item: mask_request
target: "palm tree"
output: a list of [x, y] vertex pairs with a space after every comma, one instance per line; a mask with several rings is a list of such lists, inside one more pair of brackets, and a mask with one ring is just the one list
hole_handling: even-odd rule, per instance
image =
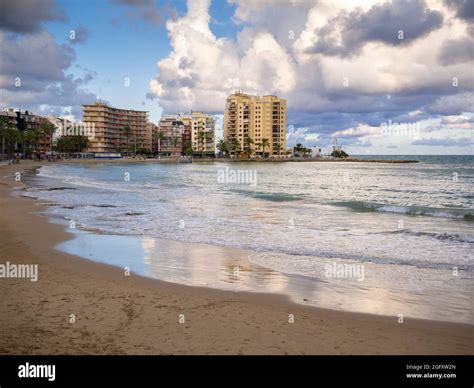
[[261, 144], [263, 152], [263, 157], [265, 157], [265, 148], [270, 146], [270, 144], [269, 139], [265, 138], [263, 138]]
[[56, 148], [59, 153], [59, 157], [61, 157], [61, 153], [68, 152], [70, 152], [72, 148], [72, 145], [71, 138], [67, 136], [63, 136], [59, 138], [56, 144]]
[[82, 152], [90, 148], [90, 142], [87, 136], [83, 136], [81, 135], [76, 137], [76, 145], [79, 152]]
[[282, 150], [282, 146], [281, 143], [277, 143], [275, 146], [275, 150], [277, 151], [278, 155], [279, 158], [280, 156], [280, 151]]
[[294, 152], [298, 153], [298, 154], [302, 151], [303, 147], [301, 143], [297, 143], [295, 147], [294, 148]]
[[11, 123], [10, 119], [11, 118], [2, 116], [1, 118], [0, 116], [0, 129], [2, 133], [2, 160], [4, 159], [5, 151], [5, 144], [6, 138], [8, 141], [8, 135], [11, 131], [15, 129], [16, 127], [15, 125]]
[[188, 141], [185, 141], [182, 147], [182, 153], [183, 153], [188, 156], [192, 155], [193, 153], [192, 143], [191, 140], [186, 140]]
[[123, 129], [124, 134], [126, 138], [126, 154], [128, 158], [129, 146], [129, 139], [131, 132], [131, 128], [129, 126], [125, 126]]
[[227, 144], [224, 139], [220, 139], [217, 144], [217, 149], [219, 150], [219, 154], [223, 156], [225, 156], [226, 151], [227, 153], [228, 147], [227, 149]]
[[203, 148], [204, 142], [205, 136], [206, 136], [204, 132], [200, 131], [199, 133], [198, 131], [198, 149], [202, 150], [201, 151], [201, 158], [203, 157], [204, 147]]
[[165, 137], [163, 132], [159, 131], [155, 133], [154, 134], [154, 141], [157, 141], [157, 149], [158, 155], [160, 154], [161, 150], [161, 143], [164, 139]]
[[249, 158], [250, 158], [253, 150], [252, 148], [252, 144], [254, 144], [254, 142], [253, 140], [249, 135], [246, 139], [246, 145], [245, 150], [247, 153]]
[[9, 155], [11, 160], [13, 157], [14, 152], [15, 154], [15, 150], [17, 143], [21, 141], [21, 135], [20, 131], [15, 127], [17, 126], [10, 125], [12, 126], [8, 126], [1, 132], [3, 132], [4, 140], [4, 144], [6, 144], [7, 145], [3, 148], [7, 150], [7, 155]]
[[211, 132], [206, 132], [205, 135], [206, 144], [214, 141], [214, 134]]
[[232, 150], [234, 154], [234, 158], [236, 155], [236, 151], [239, 150], [240, 150], [241, 146], [239, 141], [237, 140], [239, 139], [234, 138], [232, 141], [231, 146], [231, 150]]
[[29, 154], [31, 150], [31, 147], [34, 146], [36, 150], [36, 148], [38, 139], [38, 135], [35, 131], [31, 130], [26, 130], [24, 136], [27, 146], [27, 153]]
[[158, 133], [154, 132], [152, 132], [152, 150], [155, 143], [155, 142], [159, 141], [157, 140], [158, 138]]
[[172, 141], [173, 146], [174, 150], [177, 146], [180, 139], [180, 137], [174, 137]]
[[43, 141], [43, 150], [45, 157], [46, 155], [46, 141], [48, 137], [50, 141], [50, 143], [52, 143], [52, 139], [51, 138], [54, 132], [55, 132], [55, 128], [54, 124], [50, 123], [45, 123], [41, 125], [40, 130], [40, 134], [42, 135]]

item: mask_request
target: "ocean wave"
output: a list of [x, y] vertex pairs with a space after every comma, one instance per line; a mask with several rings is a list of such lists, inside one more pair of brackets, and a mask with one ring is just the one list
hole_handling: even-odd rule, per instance
[[72, 190], [76, 190], [75, 188], [69, 187], [57, 187], [51, 186], [53, 187], [33, 186], [29, 186], [28, 189], [28, 191], [33, 192], [48, 192], [57, 191]]
[[392, 205], [369, 202], [355, 201], [345, 201], [341, 202], [332, 202], [331, 205], [345, 207], [357, 212], [382, 212], [402, 214], [417, 216], [424, 216], [446, 218], [459, 219], [467, 221], [474, 221], [474, 211], [469, 209], [439, 208], [412, 206]]
[[[130, 192], [135, 191], [134, 188], [135, 185], [131, 182], [125, 182], [122, 184], [116, 184], [117, 181], [103, 180], [99, 180], [76, 175], [62, 174], [56, 171], [47, 169], [43, 166], [38, 173], [39, 177], [51, 179], [54, 181], [59, 181], [66, 185], [98, 189], [103, 189], [109, 191], [113, 191]], [[75, 190], [74, 188], [65, 186], [60, 188], [62, 190]], [[53, 191], [49, 189], [43, 189], [43, 191]], [[55, 185], [50, 187], [55, 190]], [[128, 187], [124, 187], [125, 183]]]
[[[452, 271], [453, 267], [452, 263], [425, 261], [413, 259], [389, 258], [338, 254], [335, 252], [320, 252], [311, 255], [285, 251], [261, 251], [255, 250], [247, 257], [251, 263], [288, 274], [295, 274], [312, 277], [307, 268], [318, 267], [328, 262], [369, 264], [382, 265], [392, 265], [424, 269]], [[474, 272], [474, 266], [468, 262], [463, 262], [458, 265], [458, 270], [471, 274]], [[291, 260], [290, 257], [297, 258], [297, 260]], [[284, 265], [283, 269], [280, 265]]]
[[73, 204], [61, 205], [57, 205], [64, 209], [69, 209], [88, 208], [92, 207], [93, 208], [116, 208], [119, 206], [108, 204], [96, 204], [92, 205], [77, 203]]
[[470, 236], [463, 236], [458, 234], [440, 233], [431, 232], [413, 231], [406, 229], [401, 229], [403, 230], [398, 230], [385, 232], [385, 234], [403, 234], [422, 237], [429, 237], [435, 239], [439, 241], [454, 242], [474, 244], [474, 237]]
[[271, 193], [261, 192], [242, 190], [230, 190], [228, 191], [246, 196], [257, 199], [265, 200], [273, 202], [281, 202], [298, 201], [303, 199], [302, 197], [284, 193]]

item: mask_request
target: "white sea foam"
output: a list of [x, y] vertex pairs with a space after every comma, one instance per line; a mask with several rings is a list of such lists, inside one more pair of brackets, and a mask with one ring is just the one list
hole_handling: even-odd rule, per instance
[[[55, 214], [74, 219], [80, 219], [83, 224], [112, 233], [147, 236], [277, 253], [286, 256], [285, 272], [313, 276], [312, 264], [323, 258], [392, 265], [401, 265], [417, 268], [448, 269], [456, 265], [471, 271], [473, 265], [470, 242], [474, 239], [471, 222], [464, 217], [472, 212], [472, 199], [469, 195], [474, 178], [463, 173], [464, 180], [447, 191], [443, 173], [432, 174], [432, 168], [421, 167], [360, 165], [298, 164], [275, 165], [263, 164], [258, 166], [259, 182], [257, 187], [236, 188], [219, 185], [215, 182], [216, 166], [112, 165], [100, 165], [90, 169], [79, 166], [44, 166], [39, 174], [47, 188], [69, 186], [77, 190], [39, 191], [33, 195], [65, 205], [54, 210]], [[385, 233], [399, 230], [400, 220], [411, 233]], [[132, 181], [124, 182], [122, 178], [124, 170], [131, 172]], [[277, 185], [274, 178], [278, 173], [282, 182]], [[185, 221], [185, 228], [179, 229], [180, 220]], [[446, 168], [445, 175], [449, 177], [452, 168]], [[265, 265], [272, 267], [272, 260], [267, 260]], [[342, 179], [347, 173], [352, 179]], [[460, 238], [441, 238], [456, 235]], [[291, 221], [294, 229], [287, 227]]]
[[[248, 259], [251, 263], [284, 274], [303, 278], [312, 285], [334, 283], [335, 293], [352, 279], [328, 278], [324, 276], [325, 265], [346, 264], [364, 267], [364, 281], [349, 284], [364, 293], [366, 289], [392, 290], [414, 293], [429, 289], [429, 295], [436, 295], [436, 309], [443, 308], [446, 316], [461, 313], [466, 293], [472, 285], [474, 267], [472, 251], [474, 236], [472, 226], [474, 173], [471, 165], [390, 165], [327, 163], [262, 164], [251, 165], [258, 171], [258, 184], [254, 187], [216, 184], [217, 165], [185, 165], [123, 164], [86, 166], [76, 165], [50, 165], [42, 167], [30, 190], [23, 193], [57, 204], [48, 207], [48, 214], [60, 220], [76, 220], [79, 228], [112, 234], [149, 237], [150, 241], [162, 239], [238, 248], [254, 252]], [[180, 267], [183, 272], [166, 280], [188, 283], [185, 259], [181, 256], [170, 262], [160, 262], [156, 270], [170, 274]], [[95, 246], [85, 257], [101, 260], [108, 249]], [[454, 183], [450, 178], [454, 168], [462, 179]], [[197, 284], [212, 283], [211, 279], [199, 279]], [[124, 172], [130, 172], [130, 181], [123, 181]], [[453, 300], [462, 300], [459, 306], [453, 306]], [[453, 277], [453, 267], [460, 273]], [[351, 299], [343, 302], [350, 307]]]

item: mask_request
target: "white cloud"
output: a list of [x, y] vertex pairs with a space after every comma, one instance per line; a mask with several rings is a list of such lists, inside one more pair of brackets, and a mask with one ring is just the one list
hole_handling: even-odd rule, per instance
[[454, 115], [442, 116], [439, 122], [438, 129], [444, 130], [452, 134], [457, 134], [460, 136], [467, 136], [474, 137], [474, 115], [470, 114], [461, 114], [459, 115]]
[[338, 138], [336, 137], [358, 138], [368, 136], [380, 135], [383, 130], [379, 127], [372, 127], [368, 125], [364, 124], [360, 124], [355, 127], [339, 131], [333, 132], [332, 137]]
[[249, 43], [243, 34], [238, 42], [233, 42], [225, 38], [216, 38], [209, 28], [210, 17], [208, 8], [211, 2], [204, 0], [188, 2], [188, 11], [185, 16], [174, 21], [168, 21], [167, 27], [171, 45], [173, 49], [169, 56], [158, 62], [158, 76], [150, 81], [150, 92], [159, 98], [160, 105], [167, 111], [200, 109], [218, 112], [223, 110], [227, 95], [238, 88], [252, 93], [267, 94], [271, 93], [284, 94], [295, 89], [298, 76], [296, 66], [290, 54], [276, 40], [270, 32], [259, 32], [252, 36], [248, 47], [242, 47]]
[[[357, 51], [345, 56], [311, 52], [311, 48], [318, 39], [317, 33], [328, 26], [332, 18], [345, 14], [344, 22], [353, 12], [361, 17], [372, 10], [374, 5], [385, 4], [387, 10], [389, 1], [369, 0], [360, 2], [323, 0], [315, 2], [296, 2], [260, 0], [228, 0], [237, 7], [233, 18], [240, 29], [236, 39], [217, 37], [210, 29], [209, 0], [188, 0], [188, 14], [166, 23], [172, 50], [168, 56], [158, 62], [158, 74], [150, 83], [150, 90], [164, 110], [169, 112], [199, 109], [222, 113], [227, 95], [237, 89], [259, 94], [277, 94], [287, 99], [290, 112], [302, 113], [303, 121], [292, 123], [290, 115], [288, 124], [310, 127], [310, 131], [322, 135], [317, 139], [327, 139], [330, 133], [350, 139], [376, 135], [380, 125], [395, 117], [399, 120], [414, 121], [472, 111], [472, 93], [474, 82], [470, 62], [440, 59], [448, 43], [469, 37], [469, 26], [465, 20], [455, 17], [455, 12], [439, 0], [413, 0], [422, 14], [436, 13], [434, 26], [421, 32], [408, 42], [398, 44], [370, 39], [357, 43]], [[340, 24], [331, 26], [329, 38], [344, 45], [341, 32], [346, 26]], [[317, 119], [329, 112], [334, 113], [325, 124]], [[452, 86], [453, 78], [458, 80], [459, 86]], [[349, 81], [348, 87], [344, 85], [344, 76]], [[289, 38], [289, 31], [294, 32], [294, 39]], [[400, 17], [399, 11], [389, 15]], [[442, 14], [442, 26], [438, 23]], [[377, 29], [385, 27], [379, 23]]]
[[75, 59], [75, 51], [71, 46], [58, 44], [53, 35], [45, 31], [41, 31], [31, 34], [16, 36], [0, 31], [0, 44], [2, 48], [2, 54], [0, 58], [0, 82], [1, 106], [6, 107], [29, 109], [39, 114], [68, 114], [72, 111], [74, 115], [79, 115], [82, 109], [81, 104], [92, 100], [96, 97], [84, 87], [93, 76], [92, 72], [85, 70], [86, 74], [83, 78], [75, 78], [68, 72]]

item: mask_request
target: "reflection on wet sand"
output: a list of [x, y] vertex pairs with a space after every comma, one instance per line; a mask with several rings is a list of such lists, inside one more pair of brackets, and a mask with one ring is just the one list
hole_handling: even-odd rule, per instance
[[[442, 295], [437, 298], [437, 309], [433, 303], [433, 294], [404, 292], [397, 289], [370, 287], [370, 279], [364, 283], [342, 279], [317, 278], [286, 274], [256, 265], [249, 260], [254, 255], [271, 255], [271, 253], [246, 251], [237, 249], [201, 244], [180, 242], [169, 240], [130, 236], [104, 235], [81, 231], [75, 231], [76, 238], [58, 245], [58, 249], [92, 260], [122, 267], [129, 267], [133, 273], [169, 282], [193, 286], [201, 286], [225, 290], [269, 293], [286, 295], [298, 303], [333, 309], [396, 316], [402, 314], [406, 317], [469, 322], [469, 315], [465, 307], [469, 302], [461, 297], [456, 302], [446, 301], [445, 311], [439, 309], [439, 301]], [[377, 269], [375, 266], [366, 272], [372, 276], [377, 276]], [[453, 311], [458, 311], [457, 315], [453, 316]]]

